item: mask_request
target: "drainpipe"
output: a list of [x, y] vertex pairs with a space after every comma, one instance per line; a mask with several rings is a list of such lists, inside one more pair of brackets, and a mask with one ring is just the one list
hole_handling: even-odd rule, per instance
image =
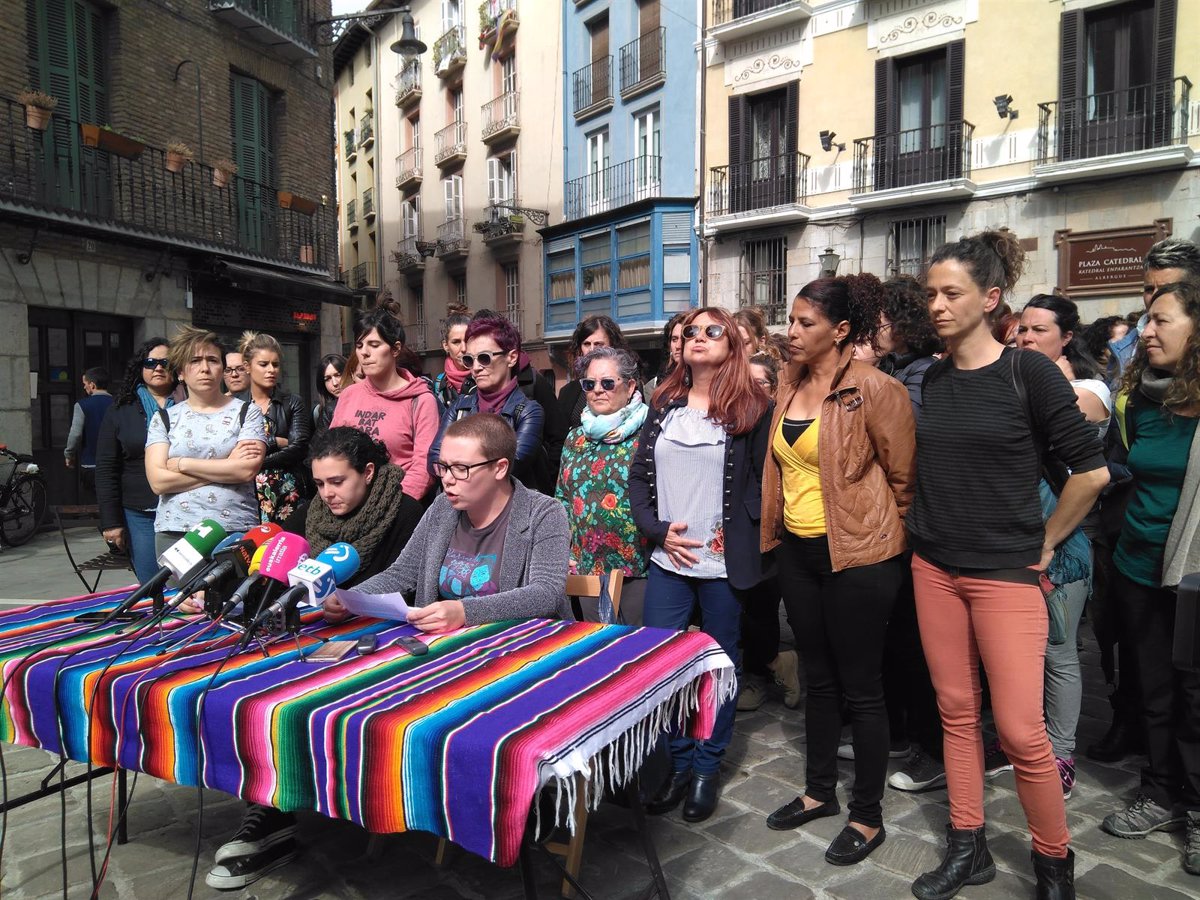
[[708, 0], [700, 0], [701, 14], [700, 54], [699, 67], [700, 76], [699, 93], [699, 151], [698, 155], [699, 177], [698, 222], [698, 239], [700, 254], [700, 306], [708, 306], [708, 242], [704, 233], [705, 218], [706, 174], [706, 124], [707, 112], [706, 107], [707, 85], [707, 48], [706, 44], [708, 13], [709, 5]]

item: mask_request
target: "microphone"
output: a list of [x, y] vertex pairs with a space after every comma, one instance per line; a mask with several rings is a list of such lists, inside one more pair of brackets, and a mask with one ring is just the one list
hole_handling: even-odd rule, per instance
[[231, 581], [241, 581], [249, 576], [254, 554], [260, 546], [282, 531], [277, 524], [271, 523], [250, 530], [236, 542], [227, 542], [214, 553], [209, 568], [198, 577], [204, 579], [202, 584], [192, 584], [190, 593], [205, 590], [205, 612], [214, 616], [224, 605], [224, 594], [232, 589]]
[[299, 623], [296, 607], [307, 596], [315, 606], [332, 594], [338, 586], [351, 579], [359, 569], [361, 561], [358, 552], [348, 543], [339, 542], [329, 546], [314, 558], [302, 560], [287, 573], [288, 589], [268, 606], [264, 607], [247, 631], [246, 642], [254, 629], [275, 615], [283, 613], [286, 630], [298, 631]]
[[262, 607], [268, 604], [280, 589], [288, 586], [287, 575], [296, 565], [308, 558], [309, 544], [307, 540], [297, 534], [283, 533], [266, 545], [259, 569], [260, 584], [264, 587], [256, 604], [247, 599], [244, 605], [243, 621], [248, 624], [255, 622]]
[[268, 541], [257, 549], [253, 554], [247, 570], [247, 574], [230, 595], [217, 615], [218, 618], [230, 614], [239, 604], [243, 604], [253, 589], [261, 585], [263, 580], [259, 572], [261, 561], [272, 541]]
[[99, 627], [103, 627], [147, 597], [159, 594], [170, 579], [174, 577], [179, 584], [190, 582], [205, 566], [211, 553], [228, 536], [225, 530], [216, 520], [204, 519], [159, 556], [160, 569], [132, 593], [116, 608], [110, 612]]

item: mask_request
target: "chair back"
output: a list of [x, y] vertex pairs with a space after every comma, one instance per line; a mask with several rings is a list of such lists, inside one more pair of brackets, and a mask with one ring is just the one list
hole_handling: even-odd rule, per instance
[[[598, 599], [600, 621], [604, 624], [614, 624], [619, 618], [620, 600], [624, 578], [623, 572], [619, 569], [610, 571], [604, 575], [567, 575], [566, 595], [574, 601], [582, 597]], [[572, 602], [577, 618], [582, 619], [577, 603]]]

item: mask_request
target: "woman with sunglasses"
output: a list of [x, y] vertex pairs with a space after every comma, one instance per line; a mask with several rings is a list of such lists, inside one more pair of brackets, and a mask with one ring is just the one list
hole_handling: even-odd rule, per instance
[[908, 394], [899, 382], [854, 357], [855, 344], [873, 345], [883, 308], [883, 287], [873, 275], [863, 274], [810, 281], [794, 299], [789, 317], [791, 359], [780, 385], [763, 488], [762, 548], [775, 553], [784, 603], [806, 673], [806, 779], [803, 793], [767, 817], [768, 827], [785, 831], [841, 812], [836, 798], [838, 745], [844, 707], [852, 728], [855, 774], [847, 824], [824, 853], [826, 861], [837, 866], [859, 863], [885, 840], [881, 805], [888, 762], [888, 723], [881, 673], [885, 633], [900, 582], [904, 542], [902, 519], [912, 499], [915, 448], [914, 423]]
[[403, 366], [400, 361], [405, 355], [405, 331], [398, 318], [386, 306], [380, 305], [368, 312], [360, 321], [355, 348], [356, 368], [366, 377], [361, 381], [345, 384], [332, 417], [331, 426], [355, 427], [378, 439], [387, 447], [391, 462], [404, 470], [404, 494], [419, 500], [423, 499], [433, 484], [425, 462], [438, 427], [437, 403], [428, 382]]
[[146, 581], [158, 570], [154, 544], [154, 521], [158, 499], [148, 481], [144, 462], [148, 422], [173, 405], [176, 381], [169, 364], [167, 339], [154, 336], [140, 345], [126, 367], [124, 378], [113, 403], [102, 423], [97, 446], [96, 487], [103, 535], [106, 541], [130, 554], [138, 581]]
[[[705, 630], [740, 667], [740, 594], [757, 586], [766, 576], [758, 539], [763, 463], [767, 450], [771, 401], [751, 377], [747, 357], [732, 317], [719, 307], [693, 310], [682, 321], [682, 359], [655, 392], [630, 474], [629, 489], [631, 508], [639, 529], [654, 543], [642, 623], [647, 626], [686, 630], [698, 605]], [[646, 807], [653, 814], [667, 813], [683, 802], [684, 821], [701, 822], [713, 814], [719, 798], [719, 766], [732, 735], [736, 704], [731, 697], [719, 707], [711, 738], [697, 741], [676, 733], [670, 741], [673, 775]]]
[[443, 434], [452, 423], [480, 412], [498, 414], [510, 424], [518, 439], [513, 475], [526, 486], [536, 490], [550, 480], [547, 473], [549, 461], [543, 441], [544, 409], [538, 402], [528, 397], [520, 390], [517, 376], [521, 350], [521, 335], [508, 319], [497, 316], [474, 318], [466, 330], [466, 349], [461, 358], [463, 366], [469, 370], [475, 387], [473, 391], [462, 394], [443, 415], [439, 431], [430, 448], [428, 459], [431, 473], [438, 458]]
[[[619, 616], [624, 624], [641, 625], [646, 570], [649, 560], [649, 543], [638, 529], [630, 511], [628, 491], [629, 470], [648, 409], [637, 389], [638, 360], [627, 350], [604, 346], [592, 350], [575, 363], [586, 402], [580, 425], [569, 432], [563, 451], [556, 496], [565, 506], [571, 529], [572, 572], [585, 575], [605, 575], [619, 568], [625, 575]], [[585, 619], [596, 621], [592, 610], [584, 607]]]

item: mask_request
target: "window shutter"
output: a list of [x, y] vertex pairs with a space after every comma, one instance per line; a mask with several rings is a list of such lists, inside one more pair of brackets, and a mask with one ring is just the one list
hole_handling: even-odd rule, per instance
[[107, 119], [105, 98], [106, 94], [103, 64], [105, 56], [104, 35], [104, 17], [102, 11], [81, 0], [73, 0], [74, 14], [76, 81], [78, 93], [77, 115], [80, 121], [99, 122]]
[[455, 218], [454, 211], [454, 198], [453, 181], [451, 177], [443, 180], [444, 205], [445, 211], [445, 220], [449, 221]]
[[508, 155], [508, 192], [505, 198], [512, 202], [516, 202], [519, 197], [518, 182], [518, 177], [517, 152], [515, 149]]
[[1078, 157], [1080, 142], [1081, 114], [1086, 102], [1083, 98], [1084, 56], [1086, 30], [1083, 10], [1062, 13], [1060, 28], [1060, 80], [1057, 122], [1057, 155], [1060, 160], [1068, 160]]
[[[873, 189], [880, 190], [894, 186], [895, 173], [890, 168], [898, 161], [899, 144], [898, 125], [898, 99], [895, 95], [896, 76], [894, 58], [886, 58], [875, 61], [875, 123], [873, 145]], [[869, 185], [856, 183], [856, 190], [866, 190]]]
[[750, 131], [749, 126], [748, 103], [745, 95], [731, 96], [728, 101], [729, 155], [729, 164], [732, 170], [736, 167], [748, 162], [750, 154]]
[[784, 152], [789, 154], [794, 153], [798, 150], [798, 103], [799, 81], [788, 82], [786, 88], [785, 119], [783, 132], [784, 144]]
[[961, 40], [949, 43], [946, 48], [947, 96], [947, 150], [948, 156], [946, 170], [948, 179], [963, 177], [964, 170], [969, 168], [963, 158], [972, 151], [967, 144], [967, 134], [963, 123], [964, 115], [965, 41]]
[[[1157, 0], [1155, 11], [1154, 33], [1153, 94], [1154, 98], [1152, 146], [1164, 146], [1172, 143], [1174, 103], [1174, 90], [1173, 81], [1177, 8], [1177, 0]], [[1187, 116], [1188, 110], [1182, 110], [1180, 115]], [[1186, 135], [1181, 135], [1181, 142], [1186, 142]]]
[[494, 157], [488, 157], [487, 163], [488, 202], [490, 206], [500, 201], [501, 191], [500, 183], [501, 179], [500, 166], [500, 161]]
[[234, 146], [234, 161], [238, 167], [238, 174], [249, 180], [272, 186], [274, 181], [273, 158], [270, 147], [270, 98], [264, 85], [254, 79], [234, 74], [231, 78], [232, 107], [231, 111]]

